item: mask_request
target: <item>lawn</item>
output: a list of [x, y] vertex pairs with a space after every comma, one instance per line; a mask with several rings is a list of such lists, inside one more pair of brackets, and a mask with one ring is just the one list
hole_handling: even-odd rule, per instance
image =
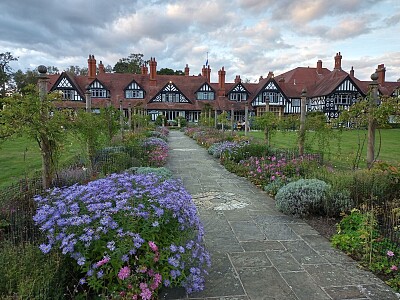
[[[335, 166], [343, 168], [351, 167], [352, 163], [356, 156], [359, 140], [361, 140], [361, 144], [367, 132], [366, 130], [345, 130], [341, 133], [337, 130], [332, 130], [332, 135], [328, 136], [329, 146], [323, 149], [325, 161], [330, 163]], [[379, 131], [376, 132], [376, 154], [379, 152], [378, 160], [387, 161], [393, 163], [400, 163], [400, 129], [380, 129], [381, 137], [379, 139]], [[297, 148], [297, 132], [293, 131], [288, 132], [278, 132], [272, 137], [271, 142], [272, 146], [282, 148], [288, 148], [290, 149]], [[318, 142], [313, 132], [308, 132], [306, 138], [306, 147], [308, 151], [319, 151]], [[366, 165], [365, 161], [366, 157], [366, 145], [367, 141], [365, 141], [361, 157], [360, 167], [364, 167]], [[264, 135], [263, 132], [257, 131], [251, 131], [250, 135], [260, 139], [264, 139]], [[381, 141], [380, 152], [379, 150], [380, 139]]]
[[[0, 143], [0, 187], [6, 186], [25, 176], [29, 176], [41, 169], [41, 159], [39, 147], [36, 142], [26, 137], [15, 137]], [[61, 162], [65, 162], [81, 152], [79, 143], [71, 136], [68, 137], [61, 155]]]

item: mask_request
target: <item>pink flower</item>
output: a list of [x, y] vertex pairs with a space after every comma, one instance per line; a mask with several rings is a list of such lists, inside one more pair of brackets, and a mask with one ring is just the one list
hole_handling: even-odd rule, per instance
[[106, 256], [104, 258], [96, 263], [96, 267], [99, 267], [107, 263], [108, 261], [109, 263], [110, 257]]
[[387, 256], [392, 257], [394, 256], [394, 252], [389, 250], [388, 252], [387, 250]]
[[398, 269], [399, 268], [395, 265], [392, 265], [390, 269], [393, 271], [397, 271]]
[[155, 252], [158, 251], [158, 247], [157, 246], [153, 241], [149, 241], [148, 243], [150, 248]]
[[131, 271], [129, 267], [128, 266], [124, 266], [126, 267], [121, 268], [118, 274], [118, 278], [122, 280], [123, 280], [129, 277]]

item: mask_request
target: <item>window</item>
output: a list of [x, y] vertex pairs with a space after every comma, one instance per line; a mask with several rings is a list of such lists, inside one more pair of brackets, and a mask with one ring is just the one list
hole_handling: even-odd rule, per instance
[[94, 98], [106, 98], [107, 96], [107, 91], [104, 89], [91, 89], [91, 96]]
[[164, 102], [185, 103], [190, 103], [188, 99], [182, 94], [172, 82], [171, 82], [165, 86], [160, 92], [160, 93], [155, 96], [150, 102]]
[[60, 89], [60, 90], [62, 93], [62, 98], [63, 100], [72, 101], [82, 101], [82, 99], [81, 97], [75, 90], [71, 89]]
[[292, 99], [292, 106], [295, 107], [300, 107], [300, 99]]
[[130, 99], [142, 99], [144, 98], [144, 94], [142, 90], [126, 90], [125, 93], [125, 98]]
[[129, 85], [125, 90], [125, 98], [130, 99], [143, 99], [145, 94], [144, 90], [134, 81], [129, 84]]
[[247, 94], [245, 93], [230, 93], [230, 100], [239, 102], [244, 101], [247, 99]]
[[201, 91], [197, 92], [197, 100], [214, 100], [214, 92], [206, 92]]

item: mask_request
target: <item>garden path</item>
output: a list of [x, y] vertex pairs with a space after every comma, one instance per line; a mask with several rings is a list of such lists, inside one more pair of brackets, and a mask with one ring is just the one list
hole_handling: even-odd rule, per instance
[[160, 299], [219, 299], [232, 300], [257, 299], [296, 300], [355, 299], [387, 300], [400, 298], [387, 285], [369, 272], [364, 271], [357, 267], [357, 263], [339, 251], [332, 248], [329, 242], [303, 220], [281, 214], [275, 207], [273, 199], [245, 179], [229, 172], [193, 140], [178, 131], [171, 131], [169, 139], [170, 155], [167, 166], [174, 173], [174, 177], [181, 179], [185, 187], [191, 194], [195, 202], [205, 229], [205, 243], [211, 255], [212, 263], [204, 291], [189, 295], [182, 289], [163, 290], [160, 295]]

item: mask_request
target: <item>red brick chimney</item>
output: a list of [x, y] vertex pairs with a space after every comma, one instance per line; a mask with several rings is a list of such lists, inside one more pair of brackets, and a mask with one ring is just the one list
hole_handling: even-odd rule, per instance
[[207, 77], [207, 69], [204, 64], [201, 71], [201, 76], [208, 78]]
[[211, 78], [211, 70], [210, 65], [208, 65], [207, 70], [207, 82], [211, 83], [210, 82]]
[[338, 52], [334, 58], [335, 60], [335, 64], [334, 69], [337, 70], [342, 70], [341, 64], [342, 56], [340, 52]]
[[155, 86], [156, 84], [156, 75], [157, 63], [155, 59], [156, 58], [151, 58], [150, 61], [150, 82], [152, 86]]
[[146, 64], [143, 64], [141, 67], [141, 75], [147, 75], [148, 73], [148, 68]]
[[105, 73], [105, 69], [103, 64], [101, 60], [98, 66], [98, 73], [100, 74], [104, 74]]
[[236, 84], [241, 82], [241, 80], [240, 75], [236, 75], [234, 82], [236, 83]]
[[185, 76], [189, 76], [189, 68], [187, 63], [184, 70], [185, 74]]
[[226, 70], [225, 72], [224, 67], [222, 67], [222, 69], [218, 71], [219, 80], [218, 81], [218, 89], [219, 87], [218, 94], [220, 96], [225, 96], [225, 82]]
[[380, 64], [376, 70], [376, 72], [378, 75], [378, 83], [382, 85], [385, 83], [385, 75], [386, 67], [385, 69], [384, 64]]
[[350, 76], [353, 77], [354, 77], [354, 69], [352, 65], [350, 72]]
[[89, 55], [88, 62], [88, 79], [92, 80], [96, 78], [96, 61], [94, 57], [94, 55]]
[[323, 61], [319, 60], [317, 62], [317, 74], [321, 75], [322, 73], [322, 62]]
[[268, 78], [274, 78], [274, 73], [271, 71], [269, 71], [267, 77]]

